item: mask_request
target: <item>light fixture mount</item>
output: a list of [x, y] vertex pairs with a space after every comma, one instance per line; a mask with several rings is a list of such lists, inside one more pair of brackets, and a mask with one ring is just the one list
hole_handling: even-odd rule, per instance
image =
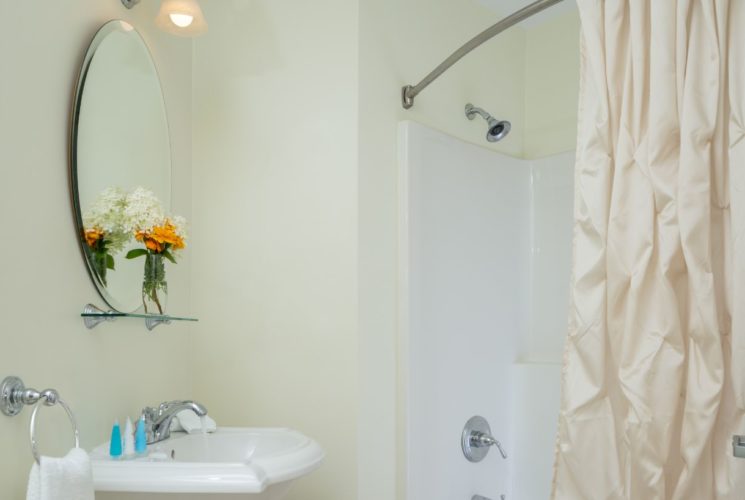
[[140, 2], [140, 0], [121, 0], [121, 3], [128, 9], [130, 9]]

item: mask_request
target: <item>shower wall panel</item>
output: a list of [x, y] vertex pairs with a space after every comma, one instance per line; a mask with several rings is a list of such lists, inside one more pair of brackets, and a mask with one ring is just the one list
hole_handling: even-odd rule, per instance
[[568, 152], [531, 161], [532, 193], [531, 291], [529, 338], [521, 359], [528, 362], [560, 363], [567, 326], [571, 261], [573, 212], [573, 176], [575, 153]]
[[530, 297], [528, 338], [513, 370], [515, 389], [512, 407], [514, 450], [512, 457], [513, 466], [511, 495], [507, 500], [547, 500], [550, 495], [553, 456], [560, 395], [561, 362], [567, 326], [571, 256], [574, 152], [569, 152], [531, 161], [531, 236]]
[[408, 333], [408, 500], [470, 500], [474, 493], [497, 499], [500, 493], [508, 494], [510, 482], [510, 462], [493, 451], [480, 463], [467, 462], [460, 450], [461, 428], [470, 417], [479, 414], [488, 420], [495, 435], [511, 453], [510, 404], [513, 386], [511, 367], [520, 349], [520, 340], [526, 337], [529, 282], [530, 234], [530, 169], [524, 162], [458, 140], [409, 121], [402, 125], [403, 185], [407, 187], [402, 214], [406, 217], [402, 260], [408, 315], [402, 326]]
[[[537, 500], [550, 485], [552, 450], [558, 407], [558, 364], [565, 326], [568, 274], [567, 249], [571, 236], [571, 155], [532, 162], [509, 157], [459, 140], [411, 121], [400, 125], [401, 203], [401, 300], [402, 370], [405, 391], [407, 500], [470, 500], [475, 493], [496, 500], [504, 493], [507, 499]], [[485, 417], [510, 456], [505, 461], [495, 449], [480, 463], [467, 462], [460, 449], [461, 432], [467, 419], [476, 414]]]

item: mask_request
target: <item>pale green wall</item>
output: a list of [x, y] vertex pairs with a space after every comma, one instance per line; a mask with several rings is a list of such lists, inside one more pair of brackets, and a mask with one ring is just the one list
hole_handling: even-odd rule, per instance
[[357, 386], [357, 2], [346, 0], [236, 0], [229, 2], [201, 2], [211, 31], [194, 42], [194, 133], [193, 304], [202, 319], [194, 328], [194, 392], [221, 425], [292, 427], [318, 440], [328, 454], [321, 468], [295, 484], [288, 500], [351, 500], [356, 496], [358, 391]]
[[526, 30], [525, 77], [524, 76], [525, 93], [523, 147], [523, 157], [531, 159], [574, 150], [576, 141], [579, 82], [579, 33], [580, 23], [577, 11], [573, 11]]

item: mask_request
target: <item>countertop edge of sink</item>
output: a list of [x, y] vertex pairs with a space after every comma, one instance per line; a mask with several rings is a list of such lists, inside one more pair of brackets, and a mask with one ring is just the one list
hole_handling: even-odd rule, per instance
[[[120, 477], [121, 468], [126, 462], [108, 462], [94, 459], [94, 487], [96, 491], [107, 492], [156, 493], [262, 493], [271, 485], [296, 479], [311, 472], [319, 467], [325, 458], [325, 452], [316, 441], [294, 430], [285, 428], [235, 428], [225, 427], [225, 431], [244, 430], [287, 431], [303, 436], [306, 440], [301, 446], [287, 454], [255, 459], [245, 464], [231, 463], [206, 464], [202, 463], [146, 462], [129, 462], [128, 466], [134, 464], [138, 472], [136, 479]], [[206, 471], [200, 475], [193, 470], [198, 467], [206, 467]], [[157, 467], [149, 468], [154, 463]]]

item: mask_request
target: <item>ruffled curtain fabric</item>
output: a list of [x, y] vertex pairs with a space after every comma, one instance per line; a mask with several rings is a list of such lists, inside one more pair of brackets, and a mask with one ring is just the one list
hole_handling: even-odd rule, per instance
[[745, 460], [732, 458], [731, 435], [745, 433], [745, 119], [745, 0], [580, 0], [582, 61], [575, 192], [572, 303], [564, 363], [561, 405], [552, 496], [553, 500], [745, 500]]

